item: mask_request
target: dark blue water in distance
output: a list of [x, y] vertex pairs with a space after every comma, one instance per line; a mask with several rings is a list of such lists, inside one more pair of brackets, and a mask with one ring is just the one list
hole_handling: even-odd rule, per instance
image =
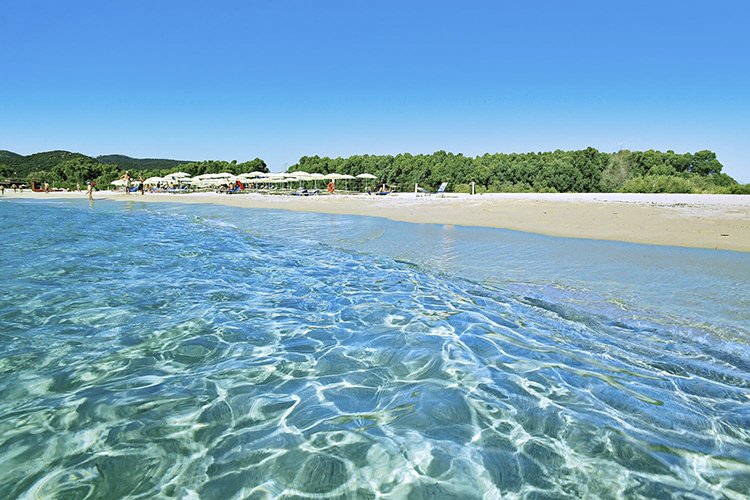
[[750, 491], [750, 254], [547, 237], [503, 230], [399, 223], [376, 218], [244, 209], [204, 205], [0, 200], [2, 298], [0, 319], [0, 498], [276, 498], [584, 498], [744, 498]]

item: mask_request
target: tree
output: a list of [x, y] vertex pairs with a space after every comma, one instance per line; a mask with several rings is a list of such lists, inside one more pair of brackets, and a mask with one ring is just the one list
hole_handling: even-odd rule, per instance
[[714, 152], [706, 150], [702, 150], [693, 154], [693, 160], [690, 169], [691, 172], [699, 175], [706, 175], [717, 174], [721, 172], [723, 166], [718, 160]]
[[630, 176], [630, 152], [625, 150], [615, 154], [610, 157], [601, 177], [600, 184], [600, 188], [602, 192], [615, 192], [620, 190]]

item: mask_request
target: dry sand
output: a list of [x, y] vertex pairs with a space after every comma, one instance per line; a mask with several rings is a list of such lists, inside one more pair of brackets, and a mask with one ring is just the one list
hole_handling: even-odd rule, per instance
[[[211, 203], [232, 206], [382, 217], [398, 221], [503, 228], [556, 236], [611, 240], [650, 244], [733, 250], [750, 252], [750, 195], [628, 194], [505, 194], [425, 196], [403, 193], [385, 196], [345, 195], [303, 197], [251, 194], [230, 195], [213, 193], [128, 195], [109, 192], [97, 192], [94, 199], [141, 202]], [[85, 193], [16, 193], [6, 190], [5, 197], [62, 198], [86, 198]]]

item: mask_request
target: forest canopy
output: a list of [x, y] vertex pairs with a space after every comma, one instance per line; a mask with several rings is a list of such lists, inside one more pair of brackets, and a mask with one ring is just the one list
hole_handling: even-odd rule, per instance
[[289, 171], [301, 170], [310, 173], [335, 173], [355, 175], [365, 172], [375, 175], [378, 183], [385, 183], [399, 190], [412, 191], [415, 183], [432, 190], [447, 181], [449, 191], [468, 192], [470, 183], [475, 181], [477, 192], [627, 192], [712, 193], [750, 193], [750, 185], [741, 185], [722, 171], [723, 167], [714, 152], [706, 150], [682, 154], [671, 151], [621, 151], [614, 153], [601, 152], [593, 147], [584, 150], [522, 153], [498, 153], [472, 157], [440, 151], [431, 154], [361, 155], [334, 158], [304, 155]]
[[[582, 150], [520, 153], [496, 153], [473, 157], [441, 151], [430, 154], [360, 155], [333, 158], [316, 156], [304, 156], [287, 171], [305, 171], [309, 173], [375, 174], [372, 184], [385, 183], [397, 190], [412, 191], [415, 184], [433, 190], [446, 181], [450, 192], [468, 192], [473, 181], [477, 192], [619, 192], [660, 193], [750, 193], [750, 184], [742, 185], [725, 173], [715, 153], [707, 150], [690, 153], [624, 150], [613, 153], [601, 152], [593, 147]], [[238, 174], [255, 171], [270, 172], [264, 160], [257, 158], [244, 162], [215, 160], [187, 161], [164, 159], [138, 159], [120, 155], [93, 157], [66, 151], [51, 151], [24, 156], [0, 149], [0, 180], [27, 183], [34, 179], [49, 182], [53, 187], [74, 188], [93, 181], [103, 188], [128, 170], [133, 178], [160, 176], [182, 170], [193, 176], [208, 173], [228, 172]]]

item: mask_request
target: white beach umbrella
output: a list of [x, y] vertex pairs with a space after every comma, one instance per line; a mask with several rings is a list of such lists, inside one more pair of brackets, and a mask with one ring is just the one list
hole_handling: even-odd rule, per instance
[[158, 177], [149, 177], [144, 181], [144, 185], [145, 184], [153, 185], [164, 181], [164, 178]]
[[369, 180], [375, 179], [377, 178], [375, 175], [367, 173], [357, 174], [356, 178], [360, 179]]
[[183, 172], [176, 172], [168, 175], [168, 177], [179, 178], [187, 178], [191, 177], [190, 174]]
[[317, 189], [317, 182], [318, 180], [322, 180], [326, 178], [324, 174], [318, 173], [310, 173], [312, 174], [308, 174], [310, 179], [314, 181], [314, 188]]
[[122, 180], [123, 179], [119, 179], [114, 181], [113, 181], [109, 184], [116, 186], [124, 186], [127, 184], [126, 181]]
[[258, 171], [254, 171], [252, 172], [240, 174], [241, 177], [252, 178], [257, 177], [261, 177], [266, 175], [266, 173]]
[[340, 179], [345, 180], [345, 190], [349, 191], [348, 190], [348, 180], [352, 179], [356, 179], [357, 178], [351, 175], [345, 174], [341, 176]]
[[337, 180], [342, 179], [344, 178], [343, 174], [333, 173], [329, 173], [331, 174], [326, 174], [324, 178], [333, 180], [335, 184], [336, 179]]

